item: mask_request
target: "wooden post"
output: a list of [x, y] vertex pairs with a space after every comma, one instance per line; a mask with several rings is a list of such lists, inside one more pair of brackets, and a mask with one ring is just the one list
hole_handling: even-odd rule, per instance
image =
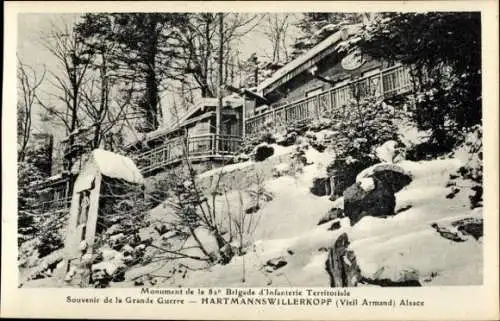
[[242, 121], [241, 134], [241, 138], [245, 139], [246, 133], [246, 99], [244, 99], [242, 107]]
[[223, 101], [222, 97], [223, 75], [223, 30], [224, 32], [223, 23], [223, 12], [218, 13], [219, 21], [219, 50], [218, 65], [219, 63], [218, 70], [218, 103], [216, 109], [216, 122], [215, 153], [219, 153], [219, 140], [221, 121], [221, 113]]
[[379, 97], [383, 97], [384, 95], [383, 77], [383, 69], [381, 69], [380, 72], [380, 84], [379, 88], [380, 92], [379, 93]]

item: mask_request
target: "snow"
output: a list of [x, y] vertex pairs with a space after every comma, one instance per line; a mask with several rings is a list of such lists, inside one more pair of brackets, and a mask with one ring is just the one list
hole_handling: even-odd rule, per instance
[[[256, 214], [262, 216], [262, 222], [255, 231], [254, 237], [255, 241], [249, 252], [243, 257], [235, 257], [228, 265], [215, 267], [210, 272], [200, 271], [189, 275], [187, 285], [250, 286], [328, 286], [329, 279], [324, 267], [327, 250], [341, 233], [347, 233], [363, 275], [368, 278], [398, 281], [418, 280], [422, 285], [482, 285], [482, 241], [470, 238], [466, 241], [457, 243], [442, 237], [430, 225], [435, 222], [440, 223], [450, 222], [465, 217], [482, 217], [481, 209], [469, 210], [466, 192], [459, 193], [453, 200], [444, 198], [448, 190], [445, 185], [449, 175], [461, 165], [462, 161], [455, 159], [444, 159], [416, 162], [405, 161], [398, 164], [415, 178], [406, 188], [396, 194], [397, 210], [409, 205], [412, 207], [394, 216], [386, 218], [365, 217], [352, 228], [348, 218], [341, 219], [341, 229], [328, 231], [329, 224], [316, 225], [319, 218], [332, 207], [343, 207], [343, 198], [331, 203], [327, 198], [314, 196], [307, 191], [314, 176], [324, 171], [332, 156], [309, 149], [307, 155], [315, 164], [305, 167], [303, 174], [296, 177], [285, 176], [270, 180], [265, 183], [266, 188], [274, 194], [274, 199]], [[260, 270], [268, 259], [282, 257], [288, 264], [273, 273], [266, 274]], [[245, 282], [242, 281], [243, 259], [245, 263]]]
[[392, 163], [396, 152], [395, 148], [397, 144], [397, 142], [393, 140], [389, 140], [380, 146], [375, 149], [375, 153], [379, 160], [383, 162]]
[[357, 179], [357, 183], [358, 182], [360, 187], [366, 192], [373, 191], [375, 188], [375, 183], [373, 178], [367, 177], [369, 178], [363, 178], [358, 181]]
[[100, 171], [103, 175], [111, 178], [115, 178], [122, 179], [131, 183], [140, 184], [144, 184], [144, 178], [135, 164], [129, 157], [124, 156], [111, 152], [101, 149], [95, 149], [91, 154]]
[[[240, 170], [262, 162], [256, 162], [252, 160], [248, 160], [243, 162], [227, 165], [223, 167], [219, 168], [212, 169], [204, 172], [197, 176], [198, 178], [202, 178], [214, 176], [220, 174], [226, 175], [234, 171]], [[266, 146], [270, 146], [274, 149], [274, 153], [267, 159], [273, 159], [291, 152], [293, 151], [294, 146], [285, 147], [280, 145], [274, 144], [266, 144]]]
[[428, 140], [431, 134], [431, 130], [424, 131], [417, 129], [413, 124], [403, 121], [398, 124], [398, 136], [400, 141], [407, 147], [419, 144], [424, 142]]

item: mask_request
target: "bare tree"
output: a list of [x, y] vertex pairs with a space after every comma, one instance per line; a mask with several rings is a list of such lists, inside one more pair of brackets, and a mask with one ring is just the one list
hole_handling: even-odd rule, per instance
[[[268, 14], [266, 18], [265, 30], [263, 32], [272, 46], [272, 62], [278, 62], [282, 59], [288, 60], [288, 55], [287, 34], [290, 24], [291, 14]], [[283, 53], [284, 57], [279, 54]]]
[[41, 84], [44, 80], [46, 72], [45, 67], [40, 75], [33, 68], [25, 64], [18, 58], [17, 76], [18, 84], [17, 119], [18, 149], [18, 161], [23, 161], [25, 157], [25, 151], [28, 144], [32, 127], [33, 108], [37, 100], [37, 93]]
[[178, 48], [179, 52], [179, 57], [175, 69], [180, 73], [187, 74], [191, 77], [184, 77], [184, 81], [189, 82], [194, 82], [201, 91], [202, 97], [215, 97], [217, 93], [218, 81], [218, 72], [216, 68], [217, 51], [220, 46], [219, 41], [222, 35], [223, 58], [224, 66], [223, 76], [225, 81], [231, 79], [231, 73], [234, 80], [234, 70], [231, 71], [234, 66], [234, 45], [236, 41], [257, 27], [263, 16], [255, 14], [223, 13], [223, 32], [220, 36], [219, 29], [220, 19], [217, 19], [216, 13], [198, 13], [190, 15], [187, 28], [185, 33], [179, 34], [180, 39]]
[[[60, 72], [58, 73], [51, 71], [49, 73], [51, 77], [50, 82], [57, 91], [47, 93], [51, 98], [55, 98], [59, 104], [53, 105], [37, 99], [41, 106], [46, 110], [48, 114], [62, 123], [68, 135], [80, 126], [80, 113], [81, 91], [86, 74], [87, 75], [91, 61], [93, 57], [90, 53], [85, 51], [85, 46], [78, 38], [72, 26], [67, 23], [59, 27], [53, 22], [51, 31], [42, 38], [42, 43], [49, 52], [57, 59]], [[73, 145], [74, 138], [70, 137], [69, 146]]]

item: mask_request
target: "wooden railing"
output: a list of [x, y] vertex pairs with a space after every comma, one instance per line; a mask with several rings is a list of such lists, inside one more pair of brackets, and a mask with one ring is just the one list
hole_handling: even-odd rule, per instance
[[69, 210], [71, 203], [72, 198], [70, 197], [66, 197], [68, 198], [62, 198], [60, 199], [41, 202], [40, 207], [41, 213], [44, 213], [61, 210]]
[[248, 117], [245, 122], [245, 130], [246, 137], [251, 137], [259, 134], [268, 125], [274, 128], [278, 128], [282, 126], [287, 126], [293, 123], [310, 121], [318, 118], [326, 112], [331, 112], [337, 110], [346, 105], [355, 98], [379, 97], [383, 96], [387, 98], [409, 92], [412, 88], [412, 84], [409, 69], [404, 66], [399, 65], [383, 70], [379, 73], [361, 78], [357, 80], [338, 86], [332, 88], [315, 96], [304, 98], [286, 105], [274, 108], [256, 116]]
[[[186, 157], [191, 160], [199, 158], [214, 156], [220, 156], [235, 155], [240, 152], [240, 148], [243, 138], [235, 136], [207, 134], [205, 135], [188, 137], [187, 140], [182, 137], [169, 140], [160, 146], [142, 153], [132, 156], [141, 172], [146, 174], [157, 169], [163, 168], [179, 161]], [[218, 148], [215, 147], [218, 142]]]

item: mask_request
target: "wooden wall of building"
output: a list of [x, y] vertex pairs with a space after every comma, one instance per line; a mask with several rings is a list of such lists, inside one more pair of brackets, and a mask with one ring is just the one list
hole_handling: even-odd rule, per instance
[[377, 61], [368, 58], [362, 66], [354, 70], [350, 71], [343, 69], [340, 62], [331, 56], [321, 61], [318, 65], [318, 69], [317, 73], [322, 77], [332, 79], [336, 84], [330, 84], [315, 77], [311, 74], [307, 72], [304, 72], [294, 78], [287, 83], [268, 95], [273, 102], [278, 104], [289, 103], [305, 98], [307, 93], [320, 88], [325, 91], [345, 79], [348, 79], [362, 77], [364, 73], [375, 68], [380, 67], [381, 63]]

